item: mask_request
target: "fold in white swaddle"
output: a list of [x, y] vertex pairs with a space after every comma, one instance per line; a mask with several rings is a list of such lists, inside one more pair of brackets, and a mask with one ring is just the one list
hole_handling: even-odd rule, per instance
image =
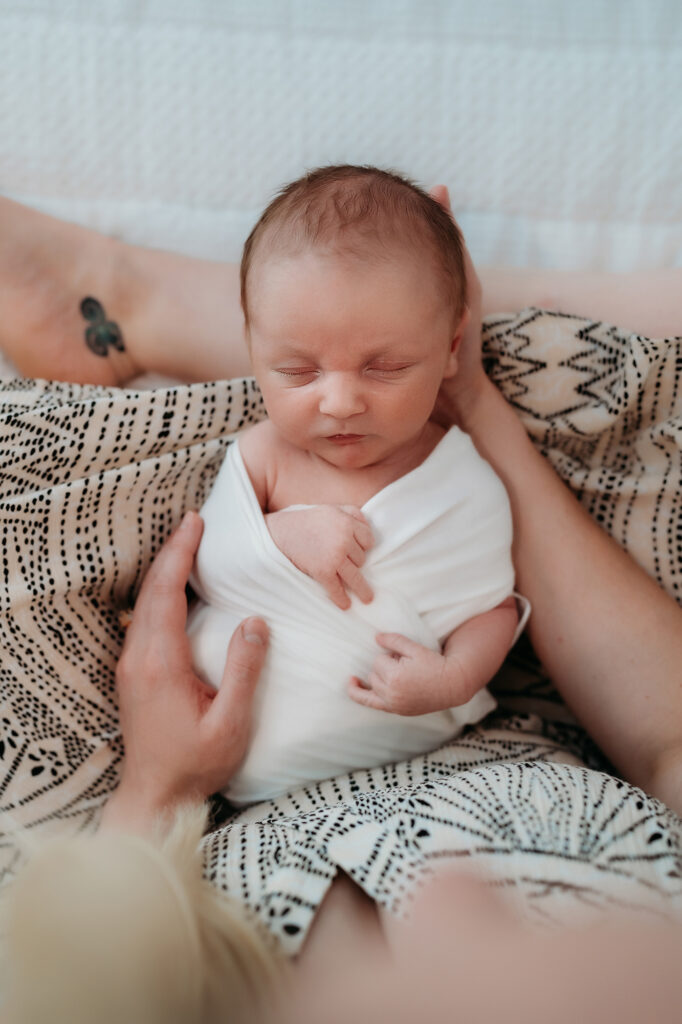
[[362, 571], [376, 595], [368, 606], [353, 598], [351, 610], [342, 611], [332, 603], [321, 586], [297, 569], [273, 543], [236, 442], [231, 445], [201, 514], [206, 524], [191, 582], [201, 601], [191, 613], [188, 628], [196, 669], [212, 686], [220, 685], [229, 638], [240, 621], [251, 614], [264, 617], [270, 629], [270, 648], [256, 695], [251, 743], [245, 762], [224, 793], [235, 803], [257, 802], [298, 786], [358, 768], [374, 766], [428, 752], [489, 712], [496, 704], [486, 689], [455, 709], [413, 717], [398, 716], [358, 705], [346, 693], [351, 674], [364, 679], [380, 649], [374, 638], [377, 631], [399, 632], [435, 650], [454, 628], [473, 616], [493, 608], [513, 591], [511, 514], [505, 489], [490, 466], [478, 455], [468, 435], [453, 427], [421, 465], [383, 489], [362, 506], [375, 538]]

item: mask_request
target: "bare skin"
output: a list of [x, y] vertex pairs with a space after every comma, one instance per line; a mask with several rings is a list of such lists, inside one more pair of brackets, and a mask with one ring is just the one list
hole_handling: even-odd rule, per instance
[[530, 306], [573, 314], [616, 325], [651, 338], [675, 337], [682, 329], [682, 269], [674, 268], [618, 273], [598, 271], [571, 271], [518, 268], [480, 268], [479, 273], [483, 287], [483, 316], [505, 311], [515, 312]]
[[291, 1001], [277, 1008], [277, 1024], [350, 1024], [373, 1020], [407, 1024], [417, 1021], [445, 1024], [455, 1019], [480, 1024], [503, 1020], [509, 1024], [540, 1024], [550, 1018], [554, 1024], [571, 1024], [576, 1020], [590, 1024], [605, 1020], [636, 1024], [653, 1019], [659, 1024], [678, 1022], [682, 983], [679, 970], [679, 925], [626, 920], [608, 921], [596, 927], [545, 932], [522, 925], [506, 901], [480, 879], [445, 871], [417, 894], [410, 917], [395, 928], [390, 952], [347, 943], [331, 966], [321, 962], [313, 975], [300, 976]]
[[[170, 818], [177, 804], [202, 800], [225, 785], [241, 762], [248, 740], [252, 703], [267, 650], [268, 636], [266, 624], [258, 618], [247, 619], [233, 636], [227, 654], [223, 680], [217, 692], [197, 677], [192, 667], [190, 647], [185, 631], [187, 612], [185, 588], [203, 529], [201, 518], [195, 513], [188, 513], [180, 526], [161, 549], [142, 584], [117, 670], [117, 687], [126, 758], [119, 785], [104, 807], [99, 827], [147, 835], [158, 821]], [[375, 905], [346, 875], [338, 875], [321, 905], [299, 959], [304, 976], [312, 978], [318, 970], [331, 968], [335, 959], [349, 944], [376, 955], [385, 941]]]
[[[250, 372], [239, 299], [239, 276], [237, 267], [129, 245], [87, 229], [58, 220], [0, 197], [0, 304], [4, 312], [0, 333], [0, 346], [23, 375], [104, 385], [120, 385], [145, 372], [194, 381], [243, 376]], [[86, 324], [79, 307], [87, 295], [96, 298], [121, 331], [125, 352], [108, 351], [106, 357], [93, 354], [85, 343]]]
[[[589, 275], [597, 284], [582, 301], [579, 291], [588, 281], [578, 275], [488, 269], [481, 272], [484, 298], [480, 306], [480, 286], [474, 277], [471, 326], [463, 345], [457, 386], [448, 397], [449, 414], [464, 426], [506, 483], [513, 505], [519, 587], [535, 605], [530, 637], [564, 696], [615, 764], [630, 779], [682, 812], [682, 692], [678, 666], [682, 663], [682, 610], [602, 532], [582, 509], [531, 444], [511, 409], [481, 374], [478, 347], [480, 319], [475, 314], [543, 305], [604, 319], [651, 336], [676, 334], [681, 322], [682, 271], [663, 271], [650, 275]], [[237, 376], [249, 371], [239, 304], [237, 268], [130, 247], [0, 199], [0, 298], [4, 312], [0, 343], [22, 372], [39, 376], [107, 384], [124, 382], [144, 370], [191, 380]], [[121, 328], [126, 351], [119, 363], [90, 353], [84, 343], [85, 324], [78, 305], [87, 294], [96, 297]], [[127, 782], [110, 801], [108, 823], [131, 828], [141, 796]], [[145, 793], [144, 820], [155, 806], [167, 806], [168, 791]], [[347, 913], [331, 896], [316, 925], [321, 929], [326, 916]], [[604, 608], [618, 608], [608, 619], [608, 643], [604, 642]], [[522, 499], [530, 486], [537, 499], [530, 504]], [[567, 543], [556, 544], [558, 532]]]
[[[470, 266], [470, 322], [459, 352], [459, 370], [443, 403], [446, 417], [463, 425], [506, 484], [513, 506], [518, 586], [532, 601], [531, 639], [568, 703], [624, 776], [682, 810], [682, 686], [677, 668], [682, 659], [682, 610], [592, 521], [533, 447], [512, 411], [481, 372], [479, 339], [481, 313], [543, 305], [618, 323], [649, 336], [677, 334], [682, 322], [682, 269], [621, 275], [485, 268], [479, 278]], [[120, 383], [142, 371], [169, 374], [185, 380], [212, 379], [250, 372], [238, 296], [238, 268], [130, 246], [0, 199], [0, 298], [3, 310], [0, 344], [24, 373], [94, 383]], [[86, 293], [96, 297], [122, 330], [126, 352], [103, 357], [92, 354], [83, 341], [86, 325], [78, 306]], [[605, 644], [604, 608], [619, 608], [608, 619], [608, 640]], [[437, 185], [433, 196], [448, 205], [447, 189]], [[632, 636], [656, 638], [654, 643], [632, 645]], [[531, 481], [536, 501], [523, 501]], [[555, 544], [558, 524], [567, 543]], [[548, 536], [546, 523], [556, 526]]]
[[[0, 346], [23, 375], [105, 385], [122, 384], [143, 373], [163, 374], [189, 382], [242, 376], [251, 373], [239, 296], [239, 267], [235, 264], [225, 264], [128, 245], [93, 231], [69, 224], [0, 197], [0, 301], [3, 311]], [[489, 267], [478, 269], [483, 289], [482, 313], [513, 312], [531, 304], [592, 317], [653, 337], [674, 336], [682, 323], [682, 269], [621, 274], [572, 272]], [[100, 357], [89, 352], [84, 342], [85, 324], [78, 306], [86, 295], [95, 296], [122, 330], [126, 353]]]

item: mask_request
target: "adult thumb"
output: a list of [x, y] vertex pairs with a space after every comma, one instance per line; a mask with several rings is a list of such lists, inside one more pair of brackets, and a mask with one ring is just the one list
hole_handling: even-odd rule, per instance
[[452, 215], [449, 191], [446, 185], [440, 184], [435, 184], [429, 191], [429, 196], [442, 206], [446, 211]]
[[258, 618], [252, 617], [243, 621], [233, 634], [229, 643], [225, 666], [220, 687], [212, 705], [212, 712], [224, 721], [229, 721], [233, 729], [242, 722], [245, 726], [250, 720], [252, 703], [255, 690], [261, 674], [267, 651], [269, 633], [265, 622]]

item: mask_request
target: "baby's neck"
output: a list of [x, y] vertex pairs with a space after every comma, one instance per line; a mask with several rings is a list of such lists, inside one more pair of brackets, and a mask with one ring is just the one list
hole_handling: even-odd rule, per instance
[[337, 504], [363, 505], [384, 488], [413, 470], [427, 458], [445, 434], [444, 429], [430, 420], [418, 445], [396, 452], [391, 459], [362, 468], [350, 468], [330, 464], [318, 456], [289, 446], [280, 452], [277, 459], [277, 470], [268, 499], [268, 511], [275, 512], [292, 505]]

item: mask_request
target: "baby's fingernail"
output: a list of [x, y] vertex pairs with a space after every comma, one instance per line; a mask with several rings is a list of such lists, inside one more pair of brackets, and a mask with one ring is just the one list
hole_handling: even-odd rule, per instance
[[184, 515], [180, 525], [180, 529], [186, 529], [190, 527], [197, 512], [190, 510]]

